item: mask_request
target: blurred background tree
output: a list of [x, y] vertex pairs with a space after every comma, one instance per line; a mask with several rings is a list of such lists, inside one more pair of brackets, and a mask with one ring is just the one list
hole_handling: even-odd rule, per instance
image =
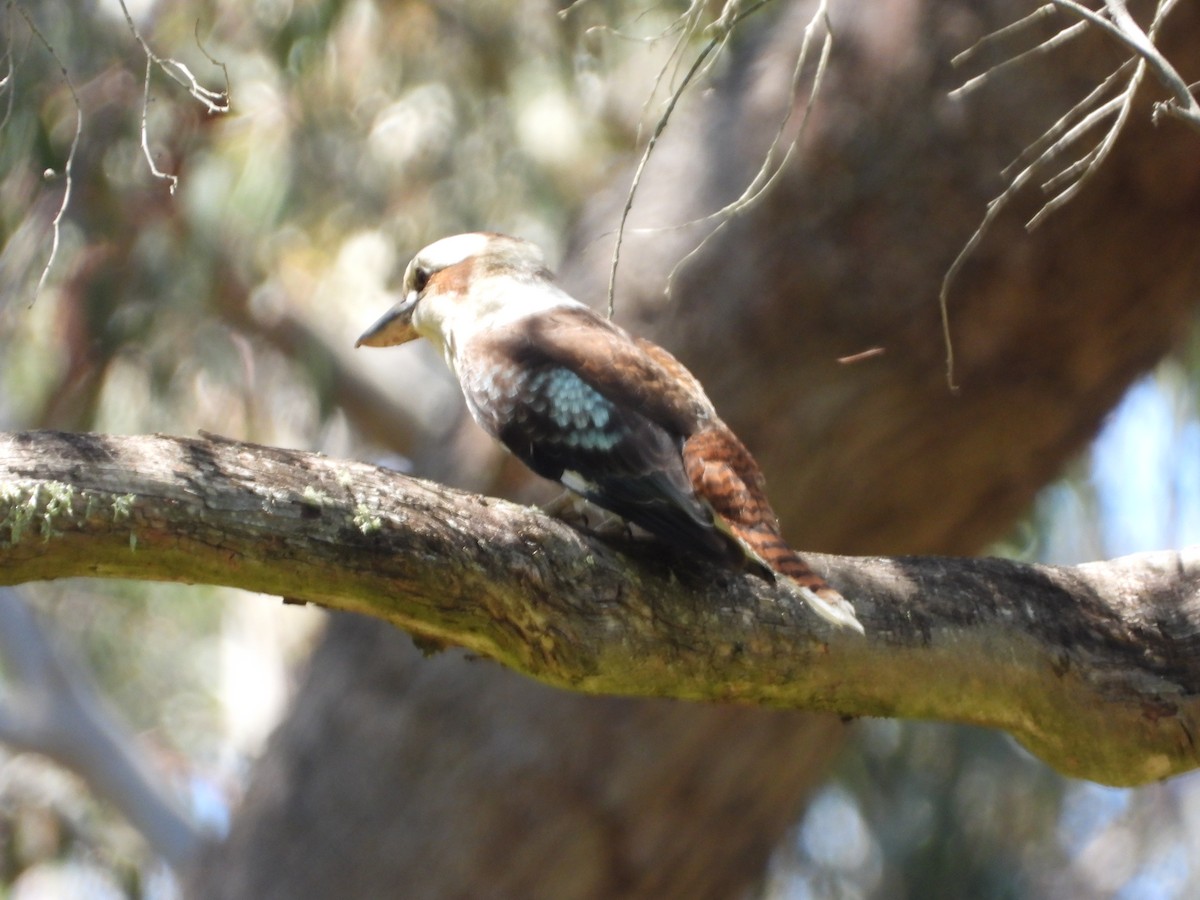
[[[948, 96], [959, 83], [1073, 23], [1053, 16], [985, 47], [964, 74], [949, 59], [1027, 11], [999, 1], [832, 2], [833, 53], [823, 87], [800, 135], [813, 60], [793, 86], [797, 52], [817, 4], [779, 0], [745, 19], [681, 103], [643, 177], [617, 280], [617, 318], [681, 355], [762, 462], [788, 536], [799, 547], [847, 553], [979, 553], [989, 549], [1060, 563], [1195, 541], [1198, 483], [1194, 344], [1200, 175], [1196, 138], [1173, 121], [1150, 127], [1148, 85], [1111, 156], [1078, 196], [1031, 235], [1021, 225], [1046, 199], [1036, 188], [1019, 194], [960, 272], [949, 297], [959, 393], [947, 390], [937, 297], [941, 279], [1003, 185], [1000, 170], [1126, 58], [1114, 43], [1093, 32], [1001, 72], [965, 96]], [[155, 66], [143, 115], [144, 54], [119, 6], [7, 6], [0, 142], [0, 427], [219, 434], [377, 461], [474, 489], [531, 499], [545, 495], [466, 421], [455, 387], [427, 348], [355, 356], [350, 349], [415, 249], [444, 234], [487, 227], [541, 242], [575, 294], [600, 306], [634, 156], [722, 12], [721, 4], [606, 2], [145, 2], [127, 8], [154, 53], [181, 61], [210, 89], [231, 88], [230, 112], [215, 115]], [[579, 697], [548, 689], [453, 651], [426, 659], [395, 629], [213, 589], [94, 582], [44, 585], [29, 595], [64, 645], [75, 648], [196, 821], [220, 839], [184, 875], [197, 897], [291, 897], [1186, 896], [1200, 848], [1195, 778], [1130, 792], [1063, 780], [999, 735], [943, 725], [867, 722], [730, 707]], [[0, 768], [2, 873], [14, 896], [170, 896], [178, 889], [148, 849], [78, 780], [22, 753]], [[755, 177], [790, 109], [779, 148], [802, 139], [771, 188], [675, 269], [721, 220], [694, 221], [735, 200]], [[1200, 12], [1185, 6], [1166, 20], [1162, 46], [1176, 62], [1199, 59]], [[58, 250], [40, 292], [79, 115], [82, 119]], [[143, 158], [143, 134], [157, 168], [180, 178], [174, 193]]]

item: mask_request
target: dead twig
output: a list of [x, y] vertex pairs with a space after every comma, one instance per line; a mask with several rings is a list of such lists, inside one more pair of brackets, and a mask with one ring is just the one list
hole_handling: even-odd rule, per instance
[[227, 68], [208, 53], [200, 42], [197, 28], [197, 44], [204, 55], [214, 64], [223, 69], [226, 81], [225, 90], [215, 91], [201, 85], [196, 77], [184, 63], [173, 58], [158, 56], [152, 49], [135, 24], [124, 0], [119, 1], [128, 28], [141, 47], [146, 57], [146, 66], [143, 84], [143, 100], [140, 127], [141, 147], [152, 176], [167, 181], [172, 195], [178, 186], [178, 177], [160, 170], [154, 161], [149, 144], [147, 119], [150, 101], [151, 74], [155, 66], [187, 89], [189, 94], [203, 104], [211, 114], [229, 112], [229, 81]]
[[[1104, 0], [1103, 10], [1092, 9], [1074, 0], [1050, 0], [1031, 14], [984, 37], [954, 59], [957, 65], [974, 57], [979, 50], [1001, 39], [1009, 38], [1053, 14], [1065, 13], [1080, 19], [1029, 49], [1018, 53], [967, 81], [951, 93], [952, 98], [965, 96], [1017, 62], [1055, 50], [1094, 26], [1126, 46], [1133, 54], [1019, 154], [1001, 173], [1008, 183], [998, 196], [989, 202], [984, 217], [946, 271], [938, 296], [945, 348], [947, 385], [952, 392], [957, 391], [954, 351], [948, 308], [950, 286], [998, 217], [1023, 188], [1036, 179], [1044, 193], [1051, 195], [1025, 225], [1030, 231], [1076, 196], [1104, 164], [1133, 113], [1135, 97], [1149, 71], [1172, 93], [1171, 99], [1153, 104], [1152, 121], [1164, 115], [1177, 118], [1200, 132], [1200, 107], [1189, 87], [1155, 44], [1162, 22], [1179, 0], [1159, 0], [1150, 28], [1145, 32], [1127, 11], [1124, 0]], [[1106, 130], [1094, 145], [1070, 162], [1060, 163], [1095, 128], [1107, 122]]]
[[[646, 166], [676, 107], [690, 84], [711, 65], [710, 56], [718, 55], [727, 44], [734, 29], [748, 17], [768, 4], [772, 0], [761, 0], [743, 9], [739, 0], [728, 0], [719, 18], [706, 29], [709, 39], [697, 55], [678, 86], [669, 97], [663, 112], [657, 121], [637, 166], [621, 214], [617, 230], [609, 276], [607, 315], [612, 318], [615, 308], [615, 286], [621, 251], [629, 215]], [[667, 68], [673, 64], [668, 59]]]
[[[15, 7], [31, 32], [55, 62], [65, 82], [75, 108], [75, 127], [67, 157], [62, 169], [64, 184], [63, 195], [56, 213], [51, 223], [52, 238], [50, 251], [29, 304], [31, 308], [41, 294], [59, 250], [61, 239], [61, 225], [67, 211], [73, 186], [74, 163], [83, 129], [83, 108], [67, 68], [49, 41], [24, 7], [10, 2], [10, 10]], [[49, 168], [44, 174], [48, 180], [57, 174]], [[12, 77], [12, 60], [9, 54], [9, 74], [6, 80]]]

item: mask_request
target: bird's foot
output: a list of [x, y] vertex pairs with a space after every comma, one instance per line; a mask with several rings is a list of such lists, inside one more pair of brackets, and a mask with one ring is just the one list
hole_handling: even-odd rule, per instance
[[596, 523], [588, 526], [589, 532], [601, 538], [605, 538], [621, 540], [633, 540], [635, 536], [631, 525], [621, 517], [603, 510], [597, 510], [598, 515]]
[[596, 506], [572, 491], [565, 491], [560, 495], [541, 507], [542, 512], [580, 530], [601, 538], [624, 539], [628, 540], [633, 538], [631, 526], [622, 518]]
[[574, 492], [568, 490], [563, 492], [540, 508], [543, 513], [549, 516], [574, 525], [579, 524], [587, 528], [587, 501]]

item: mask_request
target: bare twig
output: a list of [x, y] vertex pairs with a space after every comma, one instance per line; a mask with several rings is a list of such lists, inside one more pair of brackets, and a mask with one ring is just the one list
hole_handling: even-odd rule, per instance
[[577, 9], [585, 5], [590, 0], [572, 0], [572, 2], [566, 7], [558, 12], [558, 16], [565, 19]]
[[[1032, 57], [1046, 53], [1056, 49], [1087, 30], [1086, 23], [1079, 22], [1061, 30], [1051, 37], [1030, 49], [1014, 55], [990, 68], [979, 75], [969, 79], [948, 94], [953, 98], [959, 98], [987, 83], [999, 73]], [[1042, 11], [1047, 9], [1053, 14], [1053, 5], [1047, 5], [1034, 14], [983, 39], [972, 48], [959, 54], [952, 60], [953, 64], [958, 65], [968, 61], [984, 41], [1002, 34], [1007, 34], [1020, 27], [1025, 27], [1043, 18]]]
[[[691, 38], [699, 31], [699, 23], [704, 11], [701, 0], [693, 0], [686, 10], [656, 36], [646, 39], [650, 43], [655, 43], [674, 33], [678, 36], [666, 59], [660, 67], [642, 106], [634, 143], [641, 143], [642, 130], [650, 109], [665, 82], [674, 83], [678, 78], [686, 55], [685, 51]], [[692, 77], [698, 77], [710, 69], [707, 64], [700, 72], [695, 73]], [[714, 61], [719, 58], [720, 50], [710, 58]]]
[[142, 151], [153, 176], [168, 182], [170, 192], [175, 193], [179, 177], [159, 170], [153, 159], [149, 144], [147, 121], [150, 99], [149, 95], [152, 70], [155, 66], [187, 89], [189, 94], [203, 104], [211, 114], [226, 113], [229, 109], [229, 84], [227, 68], [212, 57], [200, 43], [197, 24], [197, 45], [208, 59], [223, 70], [227, 84], [223, 91], [214, 91], [203, 86], [184, 63], [176, 59], [159, 57], [151, 48], [137, 27], [124, 0], [119, 1], [128, 28], [140, 45], [147, 59], [143, 90], [143, 102], [140, 125]]
[[159, 170], [154, 160], [149, 144], [147, 120], [150, 101], [150, 85], [152, 69], [152, 57], [147, 55], [143, 86], [143, 101], [140, 120], [140, 141], [144, 157], [153, 176], [168, 182], [169, 192], [173, 195], [178, 185], [178, 176]]
[[[129, 29], [142, 48], [147, 58], [160, 68], [163, 72], [188, 89], [189, 94], [206, 106], [210, 113], [228, 113], [228, 83], [225, 91], [214, 91], [203, 86], [185, 64], [173, 58], [163, 58], [155, 54], [135, 24], [124, 0], [118, 0]], [[223, 65], [214, 60], [201, 45], [200, 48], [211, 61], [225, 69]], [[225, 70], [226, 78], [229, 73]]]
[[[950, 287], [963, 267], [987, 234], [991, 226], [1015, 196], [1040, 173], [1042, 167], [1052, 161], [1100, 121], [1124, 108], [1126, 94], [1106, 102], [1083, 117], [1081, 121], [1064, 133], [1015, 176], [1000, 194], [988, 203], [984, 217], [954, 259], [944, 275], [939, 293], [939, 303], [946, 359], [946, 376], [949, 389], [956, 393], [954, 345], [950, 329], [948, 305]], [[1084, 174], [1094, 170], [1100, 159], [1095, 150], [1084, 157], [1088, 166]], [[1069, 188], [1051, 201], [1056, 208], [1069, 197]], [[1102, 145], [1106, 154], [1112, 143], [1107, 139], [1115, 133], [1111, 128]], [[1031, 227], [1041, 219], [1044, 208], [1026, 226]], [[1082, 108], [1077, 104], [1068, 115], [1074, 114]]]
[[1142, 29], [1129, 13], [1123, 0], [1104, 0], [1108, 17], [1073, 0], [1050, 0], [1057, 7], [1069, 11], [1123, 44], [1150, 67], [1161, 84], [1173, 94], [1171, 99], [1155, 105], [1155, 114], [1168, 114], [1180, 119], [1200, 131], [1200, 107], [1190, 87], [1157, 48], [1155, 38], [1162, 22], [1179, 0], [1159, 0], [1149, 34]]
[[713, 53], [720, 50], [728, 41], [733, 28], [772, 0], [761, 0], [744, 9], [730, 0], [730, 5], [736, 5], [739, 10], [720, 27], [709, 32], [709, 40], [700, 51], [677, 88], [672, 94], [649, 139], [637, 166], [620, 217], [612, 258], [608, 288], [607, 314], [611, 319], [615, 309], [615, 289], [621, 249], [627, 222], [641, 178], [648, 162], [678, 103], [691, 82], [704, 71], [706, 62]]
[[[832, 49], [832, 29], [829, 21], [827, 0], [820, 0], [806, 27], [793, 70], [791, 92], [784, 113], [758, 170], [737, 198], [713, 212], [674, 225], [625, 229], [637, 234], [656, 234], [684, 229], [715, 220], [721, 221], [673, 266], [667, 277], [665, 291], [670, 295], [678, 275], [734, 218], [750, 209], [776, 184], [794, 155], [804, 135], [815, 99], [819, 94]], [[801, 85], [819, 25], [823, 25], [825, 32], [811, 85], [803, 104], [803, 116], [784, 152], [779, 154], [801, 90]], [[736, 4], [727, 4], [720, 19], [707, 29], [710, 34], [721, 33], [731, 27], [736, 17]], [[610, 279], [609, 302], [609, 315], [612, 315], [613, 287], [614, 281]]]
[[[956, 62], [972, 57], [982, 47], [1002, 36], [1007, 37], [1046, 17], [1048, 10], [1062, 10], [1082, 20], [968, 81], [950, 94], [960, 97], [1017, 61], [1054, 50], [1089, 26], [1098, 28], [1130, 49], [1134, 55], [1062, 116], [1001, 172], [1009, 183], [989, 204], [983, 219], [949, 267], [938, 294], [945, 349], [947, 385], [956, 392], [954, 347], [949, 323], [948, 299], [950, 288], [966, 260], [972, 255], [996, 218], [1031, 180], [1038, 179], [1044, 192], [1053, 194], [1025, 224], [1030, 231], [1077, 195], [1102, 166], [1129, 120], [1136, 95], [1147, 71], [1153, 71], [1160, 82], [1173, 92], [1173, 99], [1155, 104], [1152, 116], [1171, 115], [1200, 130], [1200, 108], [1191, 89], [1154, 45], [1158, 29], [1178, 0], [1159, 0], [1149, 32], [1143, 31], [1126, 9], [1123, 0], [1106, 0], [1103, 13], [1073, 0], [1051, 0], [1030, 15], [980, 40], [973, 47], [956, 57]], [[1113, 119], [1098, 142], [1082, 156], [1053, 173], [1047, 171], [1091, 129], [1109, 118]], [[1116, 96], [1108, 96], [1119, 83], [1123, 85]]]
[[4, 73], [0, 80], [0, 90], [6, 94], [4, 115], [0, 119], [0, 131], [4, 128], [10, 119], [15, 97], [15, 71], [13, 41], [11, 24], [12, 16], [12, 0], [6, 6], [4, 29], [4, 42], [3, 59]]
[[227, 64], [213, 57], [206, 48], [200, 36], [200, 23], [198, 19], [195, 24], [194, 35], [196, 46], [211, 64], [221, 69], [225, 80], [225, 89], [215, 96], [222, 100], [222, 105], [218, 108], [209, 107], [211, 113], [219, 112], [223, 113], [228, 111], [231, 94], [231, 84]]
[[[806, 27], [793, 72], [791, 91], [784, 114], [758, 171], [738, 198], [717, 211], [671, 228], [678, 229], [717, 219], [721, 220], [718, 225], [672, 267], [666, 282], [666, 293], [670, 295], [679, 272], [709, 244], [734, 218], [752, 208], [777, 182], [795, 153], [805, 133], [813, 105], [820, 91], [832, 49], [832, 29], [828, 17], [828, 5], [826, 0], [821, 0]], [[781, 159], [776, 162], [776, 156], [791, 118], [818, 23], [824, 23], [825, 32], [820, 55], [809, 91], [805, 100], [801, 121]], [[648, 229], [655, 232], [663, 229]]]
[[1044, 203], [1042, 207], [1026, 224], [1027, 230], [1033, 230], [1047, 217], [1074, 197], [1098, 171], [1114, 146], [1130, 114], [1136, 92], [1141, 83], [1145, 67], [1140, 61], [1135, 67], [1125, 89], [1117, 99], [1115, 119], [1100, 142], [1083, 157], [1043, 183], [1042, 189], [1047, 192], [1055, 190], [1065, 182], [1070, 182], [1060, 192]]
[[1176, 4], [1178, 0], [1162, 0], [1156, 12], [1149, 36], [1145, 33], [1127, 11], [1124, 0], [1106, 0], [1106, 6], [1118, 27], [1130, 40], [1130, 45], [1148, 64], [1161, 84], [1173, 94], [1172, 99], [1155, 105], [1153, 116], [1168, 115], [1179, 119], [1200, 132], [1200, 106], [1193, 92], [1193, 86], [1186, 83], [1172, 65], [1158, 50], [1153, 39], [1162, 21]]
[[[13, 10], [21, 16], [32, 35], [51, 57], [61, 73], [75, 108], [75, 126], [66, 160], [60, 172], [47, 169], [45, 176], [47, 180], [61, 175], [63, 183], [62, 197], [51, 223], [51, 243], [48, 257], [42, 269], [29, 304], [34, 305], [44, 289], [60, 249], [62, 234], [62, 224], [69, 208], [74, 184], [74, 163], [83, 132], [84, 119], [83, 106], [65, 63], [24, 6], [9, 0], [6, 6], [6, 32], [2, 62], [4, 73], [0, 78], [0, 91], [6, 92], [5, 110], [0, 120], [0, 129], [8, 123], [13, 103], [15, 71], [10, 23]], [[224, 71], [227, 89], [218, 93], [201, 85], [185, 64], [170, 58], [164, 59], [155, 55], [136, 27], [124, 1], [120, 1], [128, 26], [142, 47], [147, 57], [141, 118], [141, 146], [152, 175], [169, 182], [169, 189], [173, 194], [178, 182], [178, 177], [160, 171], [154, 162], [149, 145], [147, 124], [151, 65], [157, 65], [175, 80], [188, 88], [190, 94], [202, 102], [211, 113], [228, 112], [228, 70], [204, 49], [197, 34], [197, 44], [208, 59]]]
[[[1054, 14], [1053, 4], [1045, 3], [1024, 17], [985, 35], [979, 39], [975, 43], [952, 58], [951, 64], [955, 66], [962, 65], [969, 61], [977, 54], [987, 47], [1007, 39], [1035, 23]], [[998, 64], [1002, 66], [1007, 65], [1011, 60]]]
[[[74, 162], [83, 129], [83, 111], [81, 102], [65, 65], [51, 44], [23, 6], [15, 5], [30, 30], [50, 55], [59, 69], [72, 99], [76, 115], [75, 127], [67, 158], [62, 170], [64, 185], [63, 195], [57, 211], [51, 223], [52, 235], [50, 252], [39, 278], [29, 305], [33, 305], [41, 294], [58, 253], [61, 239], [61, 225], [68, 208], [73, 185]], [[51, 170], [47, 170], [47, 177], [56, 174]]]
[[[1076, 103], [1037, 139], [1030, 144], [1011, 162], [1001, 170], [1001, 176], [1006, 179], [1011, 179], [1017, 171], [1032, 159], [1041, 156], [1071, 128], [1078, 124], [1078, 120], [1086, 120], [1104, 107], [1097, 107], [1104, 96], [1108, 95], [1119, 82], [1126, 80], [1135, 63], [1131, 58], [1121, 64], [1081, 100]], [[1084, 128], [1091, 127], [1088, 123]], [[1103, 112], [1099, 118], [1103, 118]]]

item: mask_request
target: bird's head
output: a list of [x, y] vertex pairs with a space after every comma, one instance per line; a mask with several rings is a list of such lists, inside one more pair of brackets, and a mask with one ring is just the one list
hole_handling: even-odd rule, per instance
[[432, 341], [450, 362], [455, 343], [469, 335], [547, 308], [578, 303], [555, 286], [539, 246], [528, 241], [499, 234], [478, 232], [446, 237], [427, 246], [414, 257], [405, 270], [402, 299], [357, 339], [356, 346], [388, 347], [423, 337]]

